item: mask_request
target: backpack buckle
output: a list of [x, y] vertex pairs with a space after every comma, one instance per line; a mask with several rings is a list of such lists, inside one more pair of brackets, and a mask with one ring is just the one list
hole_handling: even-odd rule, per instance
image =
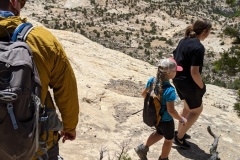
[[0, 91], [0, 100], [1, 100], [5, 102], [12, 102], [16, 100], [17, 100], [18, 96], [16, 93], [6, 92]]
[[48, 117], [47, 115], [45, 116], [43, 116], [39, 117], [39, 121], [42, 122], [43, 122], [47, 121]]

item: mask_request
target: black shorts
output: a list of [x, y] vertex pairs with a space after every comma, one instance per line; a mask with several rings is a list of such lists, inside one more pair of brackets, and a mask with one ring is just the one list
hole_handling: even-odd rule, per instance
[[163, 135], [165, 139], [170, 140], [172, 140], [174, 137], [174, 131], [175, 125], [174, 127], [174, 122], [172, 119], [171, 121], [161, 122], [160, 122], [156, 128], [158, 134]]
[[176, 89], [177, 93], [181, 100], [185, 100], [188, 105], [190, 109], [194, 109], [200, 107], [202, 103], [202, 98], [206, 91], [206, 87], [205, 84], [203, 89], [199, 88], [199, 87], [196, 83], [192, 82], [181, 81], [177, 80], [173, 80], [173, 83]]

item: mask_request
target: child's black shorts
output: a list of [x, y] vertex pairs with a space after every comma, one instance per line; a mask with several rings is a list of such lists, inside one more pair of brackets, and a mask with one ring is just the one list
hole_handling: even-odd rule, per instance
[[175, 125], [174, 127], [174, 122], [172, 119], [171, 121], [161, 122], [159, 124], [156, 128], [158, 134], [163, 135], [165, 139], [170, 140], [172, 140], [174, 137], [174, 131]]
[[190, 109], [194, 109], [200, 107], [202, 103], [202, 98], [206, 91], [206, 87], [205, 84], [203, 89], [199, 88], [199, 86], [194, 82], [188, 82], [184, 81], [174, 80], [173, 83], [176, 89], [177, 93], [181, 100], [185, 100], [188, 105]]

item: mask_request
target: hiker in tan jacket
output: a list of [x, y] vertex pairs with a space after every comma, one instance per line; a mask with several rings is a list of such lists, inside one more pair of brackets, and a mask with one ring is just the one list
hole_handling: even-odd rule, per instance
[[[62, 143], [66, 140], [74, 140], [76, 137], [76, 127], [78, 122], [79, 108], [76, 79], [72, 68], [63, 48], [56, 38], [47, 30], [43, 27], [35, 27], [28, 35], [26, 41], [28, 45], [29, 45], [33, 52], [33, 58], [36, 64], [39, 73], [42, 86], [41, 97], [41, 102], [46, 105], [48, 113], [49, 118], [48, 119], [49, 126], [48, 130], [48, 136], [46, 131], [41, 138], [44, 141], [47, 135], [48, 137], [47, 142], [45, 145], [50, 160], [55, 160], [62, 159], [59, 155], [59, 150], [58, 141], [62, 136]], [[19, 24], [26, 22], [28, 20], [20, 18], [20, 13], [21, 9], [25, 4], [25, 0], [0, 0], [0, 26], [4, 27], [6, 31], [4, 29], [0, 29], [0, 39], [6, 37], [8, 32], [11, 34]], [[61, 115], [62, 123], [58, 118], [56, 113], [56, 109], [53, 102], [49, 89], [52, 91], [56, 105]], [[46, 154], [39, 149], [37, 156], [32, 159], [36, 159], [40, 157], [43, 159], [47, 159]]]

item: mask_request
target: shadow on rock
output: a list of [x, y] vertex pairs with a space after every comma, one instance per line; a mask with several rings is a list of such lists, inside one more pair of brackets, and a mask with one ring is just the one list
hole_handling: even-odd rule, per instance
[[195, 144], [188, 141], [188, 144], [191, 145], [191, 149], [184, 149], [177, 146], [173, 146], [171, 147], [177, 150], [179, 154], [188, 159], [195, 160], [208, 160], [211, 156], [211, 155], [207, 153], [203, 150], [201, 149]]

